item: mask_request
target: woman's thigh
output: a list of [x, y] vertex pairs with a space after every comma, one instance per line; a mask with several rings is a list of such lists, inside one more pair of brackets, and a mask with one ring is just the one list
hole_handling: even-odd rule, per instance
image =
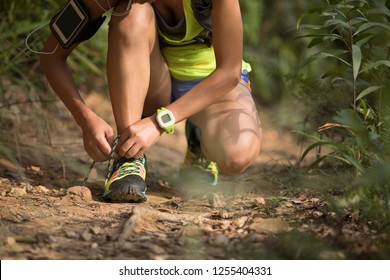
[[[112, 69], [118, 69], [117, 65], [123, 65], [124, 72], [130, 75], [123, 77], [121, 81], [114, 83], [113, 88], [114, 94], [131, 94], [132, 103], [143, 103], [136, 106], [143, 106], [143, 115], [150, 115], [156, 112], [159, 107], [169, 104], [171, 93], [171, 79], [168, 67], [161, 53], [155, 16], [154, 11], [150, 4], [138, 4], [134, 4], [130, 13], [125, 16], [113, 17], [110, 24], [110, 32], [112, 36], [111, 58], [108, 62]], [[126, 7], [127, 1], [123, 1], [118, 4], [116, 8], [119, 11], [123, 11]], [[112, 75], [114, 80], [123, 73], [115, 73], [114, 70]], [[116, 88], [126, 86], [126, 90], [119, 90]], [[122, 61], [125, 57], [127, 61]]]
[[144, 110], [144, 115], [146, 116], [151, 115], [155, 113], [157, 109], [163, 106], [167, 106], [170, 102], [172, 89], [171, 78], [168, 66], [163, 57], [161, 53], [158, 39], [157, 30], [156, 31], [156, 39], [150, 54], [150, 77], [149, 86], [145, 101]]

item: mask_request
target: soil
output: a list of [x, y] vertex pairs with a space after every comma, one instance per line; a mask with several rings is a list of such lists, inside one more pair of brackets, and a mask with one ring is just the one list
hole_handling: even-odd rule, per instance
[[[301, 151], [301, 146], [288, 129], [276, 125], [271, 112], [261, 111], [264, 132], [262, 152], [255, 164], [242, 175], [233, 177], [222, 175], [220, 184], [215, 187], [192, 180], [179, 185], [175, 179], [183, 159], [186, 148], [183, 125], [180, 125], [173, 136], [164, 135], [148, 154], [149, 170], [147, 179], [148, 189], [148, 202], [139, 204], [103, 202], [102, 197], [106, 164], [97, 164], [93, 169], [85, 186], [82, 181], [91, 163], [83, 150], [80, 132], [64, 109], [58, 104], [58, 110], [51, 115], [50, 134], [43, 134], [19, 124], [11, 123], [13, 133], [1, 136], [6, 156], [0, 158], [0, 259], [243, 259], [365, 259], [388, 258], [389, 235], [372, 229], [369, 221], [360, 220], [355, 212], [336, 211], [333, 202], [343, 194], [342, 187], [354, 176], [347, 170], [338, 170], [334, 165], [313, 170], [304, 168], [307, 162], [302, 163], [300, 170], [296, 167]], [[112, 122], [112, 115], [98, 104], [105, 102], [100, 94], [88, 94], [87, 102]]]

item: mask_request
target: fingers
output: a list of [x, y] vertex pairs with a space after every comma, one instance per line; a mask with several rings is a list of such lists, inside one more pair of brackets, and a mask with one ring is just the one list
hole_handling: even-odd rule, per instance
[[117, 147], [115, 152], [121, 157], [131, 158], [135, 156], [137, 154], [140, 149], [139, 145], [136, 144], [134, 140], [130, 137], [126, 137], [126, 135], [122, 135], [119, 139]]
[[106, 161], [109, 157], [112, 151], [112, 146], [115, 139], [113, 132], [112, 135], [108, 132], [105, 137], [98, 138], [94, 141], [90, 141], [86, 143], [85, 144], [85, 149], [88, 154], [91, 158], [97, 162], [102, 162]]
[[109, 129], [105, 131], [105, 136], [108, 142], [111, 147], [113, 146], [115, 140], [115, 136], [114, 132], [112, 128], [109, 128]]
[[127, 137], [124, 135], [119, 138], [119, 139], [117, 147], [115, 151], [117, 155], [117, 156], [121, 157], [132, 158], [141, 158], [144, 153], [144, 149], [142, 149], [143, 146], [140, 141], [135, 141], [136, 137]]
[[107, 157], [107, 159], [110, 155], [111, 154], [115, 139], [114, 130], [113, 132], [112, 128], [110, 128], [105, 131], [105, 135], [104, 138], [98, 140], [98, 147]]
[[133, 158], [139, 158], [143, 156], [152, 146], [158, 139], [161, 134], [159, 130], [151, 119], [152, 118], [144, 118], [133, 124], [122, 131], [115, 151], [120, 157]]
[[108, 159], [108, 156], [97, 146], [99, 145], [87, 145], [86, 144], [85, 149], [88, 154], [94, 161], [99, 162], [103, 162]]

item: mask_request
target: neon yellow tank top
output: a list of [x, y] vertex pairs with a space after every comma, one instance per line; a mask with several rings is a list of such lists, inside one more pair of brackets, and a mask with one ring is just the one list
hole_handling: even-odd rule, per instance
[[[162, 50], [162, 54], [166, 61], [172, 77], [179, 80], [191, 80], [205, 78], [216, 69], [216, 64], [213, 46], [209, 47], [202, 43], [195, 43], [194, 38], [206, 31], [198, 22], [195, 17], [191, 7], [191, 0], [182, 0], [186, 25], [186, 32], [182, 38], [168, 34], [164, 34], [160, 29], [159, 32], [160, 40], [165, 46]], [[244, 62], [243, 63], [243, 68], [250, 71], [250, 65]]]

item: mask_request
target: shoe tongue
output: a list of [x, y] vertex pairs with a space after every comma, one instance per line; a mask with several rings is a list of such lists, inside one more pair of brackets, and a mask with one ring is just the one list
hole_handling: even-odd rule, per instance
[[133, 158], [128, 158], [122, 157], [116, 160], [115, 161], [115, 169], [119, 168], [122, 165], [127, 162], [131, 162], [135, 159]]
[[138, 159], [136, 158], [130, 158], [122, 157], [119, 159], [115, 161], [115, 167], [117, 168], [121, 165], [128, 162], [129, 163], [139, 160], [142, 162], [143, 162], [143, 158], [144, 156]]

